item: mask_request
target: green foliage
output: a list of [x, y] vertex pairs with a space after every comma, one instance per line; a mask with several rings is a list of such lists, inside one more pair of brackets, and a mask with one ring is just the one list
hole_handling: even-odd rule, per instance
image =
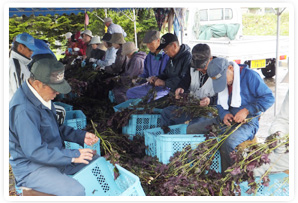
[[[247, 14], [243, 14], [242, 18], [243, 28], [243, 35], [276, 35], [277, 16], [273, 13], [263, 14], [253, 14], [249, 13]], [[288, 36], [289, 34], [289, 14], [288, 12], [284, 12], [281, 16], [280, 21], [280, 35], [284, 36]]]

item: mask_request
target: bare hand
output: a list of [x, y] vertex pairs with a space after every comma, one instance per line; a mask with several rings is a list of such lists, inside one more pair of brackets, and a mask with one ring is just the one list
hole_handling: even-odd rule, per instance
[[244, 121], [247, 117], [249, 115], [249, 111], [245, 108], [243, 109], [242, 109], [236, 113], [235, 117], [234, 115], [234, 120], [236, 123], [240, 123], [244, 122]]
[[200, 106], [205, 107], [203, 106], [208, 106], [210, 103], [210, 98], [208, 97], [206, 97], [200, 100]]
[[165, 82], [163, 80], [159, 79], [157, 79], [154, 84], [156, 86], [165, 86]]
[[184, 93], [184, 89], [182, 88], [177, 88], [175, 92], [175, 97], [176, 99], [180, 99], [181, 95], [180, 97], [180, 94]]
[[154, 84], [155, 82], [158, 78], [155, 76], [153, 76], [149, 78], [148, 81], [150, 84]]
[[231, 124], [233, 120], [233, 115], [229, 113], [230, 114], [226, 114], [223, 120], [223, 123], [228, 126], [231, 126]]
[[82, 58], [84, 60], [88, 57], [85, 55], [83, 55]]
[[90, 146], [96, 143], [96, 141], [97, 143], [99, 139], [96, 135], [95, 137], [95, 134], [88, 132], [86, 132], [85, 136], [84, 143]]
[[91, 149], [86, 148], [84, 149], [79, 149], [80, 153], [80, 156], [78, 158], [74, 158], [74, 162], [72, 163], [80, 163], [89, 164], [89, 161], [86, 160], [92, 160], [93, 154], [93, 150]]

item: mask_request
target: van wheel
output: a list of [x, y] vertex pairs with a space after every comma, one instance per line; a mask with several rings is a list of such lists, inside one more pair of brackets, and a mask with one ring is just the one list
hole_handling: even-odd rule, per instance
[[270, 59], [269, 63], [267, 63], [268, 65], [266, 67], [261, 69], [262, 73], [265, 77], [266, 78], [273, 78], [271, 77], [275, 76], [275, 66], [276, 68], [275, 63], [275, 59], [271, 60]]

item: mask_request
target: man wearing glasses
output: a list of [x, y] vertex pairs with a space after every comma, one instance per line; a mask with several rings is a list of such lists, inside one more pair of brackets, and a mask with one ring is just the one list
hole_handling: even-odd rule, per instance
[[33, 37], [27, 33], [23, 33], [16, 36], [16, 39], [13, 45], [10, 58], [9, 65], [9, 85], [9, 99], [11, 100], [12, 97], [16, 91], [21, 85], [24, 81], [30, 77], [30, 72], [27, 66], [31, 61], [31, 56], [36, 48]]

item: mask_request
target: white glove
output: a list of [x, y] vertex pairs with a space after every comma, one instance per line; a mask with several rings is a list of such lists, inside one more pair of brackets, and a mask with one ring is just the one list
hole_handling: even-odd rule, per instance
[[82, 59], [82, 56], [77, 56], [76, 60], [77, 59]]
[[105, 70], [105, 67], [100, 67], [100, 70]]
[[96, 60], [98, 59], [91, 58], [90, 57], [89, 62], [93, 63], [98, 61]]
[[72, 50], [77, 51], [81, 50], [77, 47], [76, 47]]

